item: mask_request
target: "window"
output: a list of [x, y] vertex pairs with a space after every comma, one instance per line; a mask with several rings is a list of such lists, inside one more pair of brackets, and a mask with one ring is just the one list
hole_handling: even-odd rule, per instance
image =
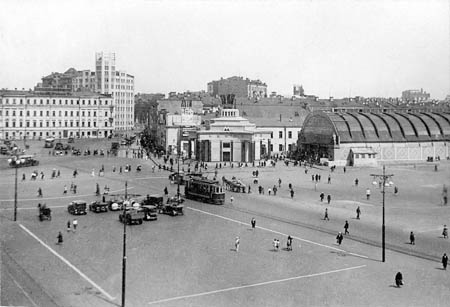
[[5, 123], [5, 127], [9, 128], [7, 127], [9, 127], [9, 122], [7, 120]]
[[6, 116], [10, 115], [9, 114], [9, 110], [6, 110], [5, 113]]
[[273, 151], [273, 144], [270, 144], [270, 151]]
[[21, 111], [19, 111], [19, 116], [22, 116], [23, 114], [23, 112]]
[[62, 111], [59, 111], [59, 116], [62, 116]]
[[96, 122], [93, 122], [93, 127], [96, 127]]
[[271, 132], [271, 137], [273, 140], [273, 132]]
[[82, 111], [82, 115], [84, 118], [85, 114], [85, 111]]
[[291, 139], [292, 137], [292, 131], [289, 131], [288, 134], [288, 138]]
[[92, 123], [88, 122], [87, 121], [87, 126], [90, 127], [91, 125], [90, 124]]
[[231, 148], [231, 143], [226, 142], [228, 143], [223, 143], [222, 146], [224, 148]]
[[49, 127], [49, 121], [46, 121], [46, 127]]
[[43, 116], [43, 111], [41, 109], [40, 114], [40, 116]]
[[44, 122], [40, 121], [40, 127], [43, 127], [43, 123]]
[[16, 111], [14, 109], [12, 112], [12, 116], [16, 116]]
[[56, 122], [54, 121], [52, 123], [54, 128], [55, 126], [56, 128]]
[[82, 122], [82, 127], [85, 127], [85, 122]]
[[47, 117], [48, 116], [50, 115], [50, 111], [47, 110], [46, 113]]
[[36, 127], [37, 125], [36, 121], [33, 121], [33, 127]]
[[70, 111], [70, 116], [73, 116], [73, 111]]
[[283, 138], [283, 132], [281, 131], [279, 131], [279, 138]]
[[56, 111], [53, 111], [52, 113], [54, 118], [56, 115]]
[[94, 117], [96, 117], [96, 111], [94, 111], [93, 114]]
[[68, 114], [68, 111], [65, 111], [65, 115], [67, 118]]
[[283, 151], [283, 145], [281, 144], [279, 144], [279, 151]]

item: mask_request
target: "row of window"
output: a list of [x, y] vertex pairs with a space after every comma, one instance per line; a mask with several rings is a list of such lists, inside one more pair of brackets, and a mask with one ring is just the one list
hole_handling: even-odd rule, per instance
[[[27, 116], [31, 116], [31, 111], [27, 109], [26, 113], [21, 110], [17, 112], [15, 111], [17, 110], [12, 110], [10, 113], [9, 110], [4, 110], [4, 112], [5, 116], [9, 116], [11, 113], [11, 116], [16, 116], [16, 114], [19, 116], [23, 116], [24, 112]], [[78, 117], [80, 116], [80, 111], [64, 111], [64, 116], [66, 117], [70, 116], [71, 117], [75, 116]], [[56, 111], [52, 111], [52, 114], [48, 109], [45, 114], [46, 114], [46, 116], [57, 116], [57, 115]], [[91, 111], [81, 111], [81, 116], [86, 116], [91, 117]], [[35, 111], [32, 111], [33, 116], [37, 116], [38, 112], [39, 111], [33, 110]], [[92, 116], [94, 117], [98, 116], [96, 111], [92, 111]], [[40, 111], [39, 112], [39, 116], [44, 116], [44, 111], [42, 110]], [[104, 116], [107, 117], [108, 115], [108, 111], [104, 111]], [[62, 112], [61, 109], [58, 113], [61, 118], [62, 114]], [[2, 110], [0, 110], [0, 116], [2, 116]]]
[[[5, 128], [10, 128], [23, 127], [31, 128], [44, 127], [44, 122], [39, 120], [39, 124], [37, 121], [33, 121], [31, 126], [30, 121], [26, 121], [24, 127], [24, 122], [23, 121], [19, 121], [17, 126], [15, 121], [11, 121], [11, 124], [9, 121], [5, 121]], [[45, 127], [63, 127], [63, 125], [62, 121], [57, 122], [55, 121], [49, 122], [51, 121], [46, 121], [45, 123]], [[64, 123], [64, 127], [80, 127], [80, 122], [78, 121], [75, 122], [71, 121], [70, 122], [66, 121]], [[87, 125], [84, 121], [82, 122], [81, 123], [81, 127], [91, 127], [91, 122], [87, 122]], [[97, 127], [97, 122], [92, 122], [92, 127]], [[106, 120], [104, 123], [104, 127], [108, 127], [108, 123]]]
[[[292, 131], [288, 131], [288, 138], [291, 139], [292, 139]], [[279, 137], [280, 139], [283, 138], [283, 132], [281, 131], [279, 131]], [[271, 136], [272, 140], [274, 138], [273, 133], [274, 132], [271, 132]]]
[[[21, 105], [24, 103], [25, 99], [20, 98], [2, 98], [4, 99], [0, 99], [0, 104], [10, 104], [9, 101], [12, 104], [17, 104], [17, 102]], [[34, 105], [38, 104], [43, 105], [45, 100], [45, 104], [49, 106], [51, 101], [53, 105], [56, 105], [57, 100], [56, 99], [38, 99], [33, 99], [32, 101]], [[74, 105], [74, 101], [73, 99], [67, 100], [69, 99], [64, 99], [64, 104], [68, 106], [70, 101], [70, 105]], [[88, 100], [82, 99], [81, 102], [82, 105], [91, 105], [91, 101], [89, 98]], [[102, 101], [104, 102], [104, 105], [109, 105], [108, 100], [103, 100], [99, 100], [99, 105], [102, 105]], [[59, 99], [57, 104], [62, 105], [63, 103], [63, 99]], [[75, 105], [80, 105], [80, 100], [75, 99]], [[30, 105], [31, 103], [31, 99], [26, 99], [26, 104]], [[97, 100], [93, 100], [93, 105], [97, 105]]]

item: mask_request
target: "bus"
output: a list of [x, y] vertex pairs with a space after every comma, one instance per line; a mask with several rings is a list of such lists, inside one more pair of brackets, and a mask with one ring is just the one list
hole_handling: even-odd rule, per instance
[[185, 186], [185, 196], [187, 199], [198, 200], [203, 202], [221, 205], [225, 202], [225, 193], [222, 187], [217, 180], [212, 180], [204, 178], [193, 177], [186, 181]]

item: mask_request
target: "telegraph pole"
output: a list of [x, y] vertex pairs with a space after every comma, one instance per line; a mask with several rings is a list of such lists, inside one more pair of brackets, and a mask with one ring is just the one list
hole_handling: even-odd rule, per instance
[[127, 180], [125, 183], [125, 199], [123, 203], [123, 217], [122, 219], [124, 227], [123, 230], [123, 249], [122, 270], [122, 302], [121, 307], [125, 307], [125, 300], [126, 280], [126, 262], [127, 258], [126, 253], [126, 226], [127, 222], [125, 218], [126, 207], [127, 197]]
[[381, 174], [371, 174], [371, 176], [375, 179], [382, 180], [383, 187], [382, 190], [382, 262], [385, 262], [385, 190], [386, 180], [389, 179], [395, 175], [391, 174], [387, 175], [385, 173], [385, 167], [383, 164], [383, 173]]

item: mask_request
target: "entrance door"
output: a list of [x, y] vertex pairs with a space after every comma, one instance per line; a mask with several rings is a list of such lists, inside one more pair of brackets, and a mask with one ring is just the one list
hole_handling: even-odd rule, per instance
[[227, 162], [231, 162], [231, 157], [230, 152], [223, 152], [222, 157], [222, 161]]

